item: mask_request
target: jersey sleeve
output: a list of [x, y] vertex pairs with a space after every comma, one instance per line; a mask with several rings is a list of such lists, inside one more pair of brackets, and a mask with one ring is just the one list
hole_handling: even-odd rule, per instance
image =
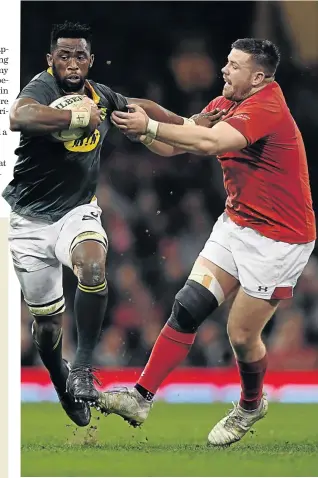
[[29, 98], [33, 99], [43, 105], [49, 106], [53, 102], [56, 97], [53, 90], [44, 82], [40, 80], [36, 79], [26, 85], [19, 94], [17, 98]]
[[270, 135], [274, 133], [281, 114], [279, 104], [273, 103], [266, 104], [254, 102], [245, 105], [237, 109], [237, 112], [231, 117], [223, 120], [225, 121], [241, 133], [247, 140], [248, 144], [252, 144], [262, 138]]

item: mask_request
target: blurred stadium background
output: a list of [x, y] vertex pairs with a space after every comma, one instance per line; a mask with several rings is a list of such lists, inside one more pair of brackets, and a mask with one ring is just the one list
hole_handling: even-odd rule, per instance
[[[49, 51], [50, 25], [68, 20], [91, 23], [94, 32], [93, 49], [96, 58], [91, 77], [128, 96], [149, 98], [184, 116], [189, 116], [200, 111], [212, 98], [220, 94], [223, 81], [220, 72], [234, 39], [251, 36], [265, 37], [277, 43], [282, 53], [282, 60], [277, 76], [292, 112], [302, 132], [307, 150], [314, 203], [318, 205], [318, 165], [317, 158], [318, 104], [318, 2], [310, 2], [78, 2], [29, 2], [22, 2], [21, 27], [21, 88], [46, 66], [45, 54]], [[215, 158], [201, 158], [189, 154], [169, 159], [154, 155], [141, 145], [129, 141], [117, 131], [112, 131], [103, 147], [98, 200], [103, 210], [103, 223], [110, 240], [108, 263], [109, 304], [100, 341], [95, 354], [95, 364], [103, 369], [102, 376], [104, 384], [133, 383], [148, 356], [162, 326], [169, 316], [174, 296], [184, 283], [196, 257], [210, 233], [212, 226], [223, 209], [225, 199], [220, 168]], [[293, 300], [283, 302], [264, 333], [269, 355], [268, 392], [273, 399], [292, 402], [318, 402], [318, 263], [317, 248], [297, 286]], [[230, 401], [238, 397], [238, 379], [226, 335], [227, 306], [223, 306], [201, 328], [185, 366], [170, 377], [159, 395], [166, 400], [195, 402]], [[21, 298], [21, 327], [22, 401], [57, 400], [32, 343], [31, 334], [31, 318]], [[72, 307], [76, 281], [71, 272], [65, 269], [64, 286], [68, 307], [65, 315], [63, 345], [63, 355], [72, 361], [76, 344], [76, 330]]]

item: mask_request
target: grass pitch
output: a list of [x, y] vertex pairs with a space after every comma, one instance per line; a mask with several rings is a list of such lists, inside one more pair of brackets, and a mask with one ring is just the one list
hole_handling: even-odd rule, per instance
[[206, 437], [213, 425], [222, 417], [229, 407], [225, 404], [196, 405], [156, 403], [147, 421], [141, 429], [132, 429], [120, 417], [112, 416], [106, 418], [93, 411], [93, 416], [90, 426], [85, 429], [77, 429], [68, 419], [59, 404], [22, 404], [22, 435], [21, 476], [105, 477], [110, 476], [296, 476], [318, 476], [318, 428], [317, 423], [318, 405], [270, 404], [268, 416], [255, 425], [255, 431], [248, 433], [242, 441], [226, 449], [211, 449], [206, 446]]

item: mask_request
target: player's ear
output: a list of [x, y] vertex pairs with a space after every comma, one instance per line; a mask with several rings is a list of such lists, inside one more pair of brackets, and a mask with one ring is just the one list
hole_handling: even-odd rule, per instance
[[256, 87], [260, 85], [263, 81], [265, 77], [265, 76], [264, 72], [260, 71], [256, 71], [258, 72], [255, 72], [253, 80], [253, 86]]
[[51, 54], [47, 54], [46, 56], [47, 62], [49, 67], [52, 67], [53, 63], [53, 58]]
[[90, 57], [90, 63], [89, 67], [91, 68], [93, 66], [94, 60], [94, 54], [91, 54]]

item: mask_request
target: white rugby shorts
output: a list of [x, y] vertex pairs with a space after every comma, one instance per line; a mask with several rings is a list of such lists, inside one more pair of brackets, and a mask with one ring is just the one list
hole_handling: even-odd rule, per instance
[[91, 203], [77, 207], [70, 211], [59, 220], [53, 223], [45, 220], [22, 216], [14, 212], [11, 213], [10, 219], [9, 242], [13, 262], [21, 287], [26, 302], [30, 304], [45, 304], [55, 301], [63, 296], [62, 277], [62, 264], [72, 269], [70, 249], [73, 241], [79, 234], [92, 232], [99, 234], [104, 238], [107, 246], [107, 236], [101, 224], [101, 210], [95, 201]]
[[236, 225], [224, 212], [218, 219], [214, 226], [211, 234], [200, 254], [202, 256], [215, 264], [237, 279], [245, 292], [251, 296], [264, 299], [287, 299], [293, 297], [293, 291], [298, 279], [307, 263], [315, 245], [315, 241], [303, 244], [292, 244], [276, 241], [262, 235], [253, 229]]

